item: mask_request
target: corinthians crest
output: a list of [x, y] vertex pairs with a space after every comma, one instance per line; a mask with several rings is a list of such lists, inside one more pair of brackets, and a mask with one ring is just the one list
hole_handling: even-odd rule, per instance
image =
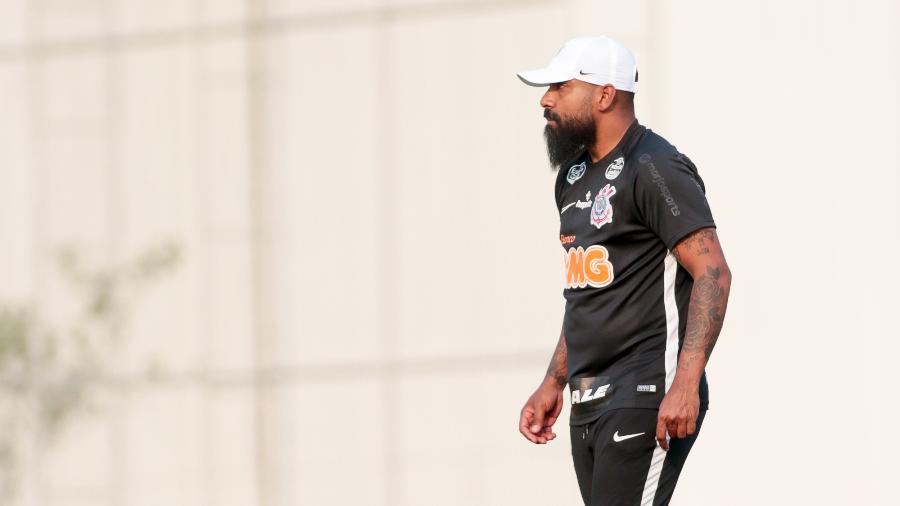
[[610, 199], [616, 192], [615, 187], [607, 183], [597, 194], [592, 205], [590, 219], [591, 224], [600, 229], [604, 224], [612, 222], [613, 210]]

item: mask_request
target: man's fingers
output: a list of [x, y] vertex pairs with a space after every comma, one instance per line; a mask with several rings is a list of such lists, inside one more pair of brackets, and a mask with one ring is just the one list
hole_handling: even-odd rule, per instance
[[543, 407], [538, 407], [535, 410], [533, 419], [531, 423], [530, 429], [533, 434], [539, 434], [544, 426], [544, 419], [545, 415]]
[[520, 416], [519, 429], [525, 438], [536, 444], [545, 444], [557, 436], [552, 431], [551, 427], [540, 425], [539, 418], [536, 414], [534, 408], [530, 406], [526, 406], [522, 411]]
[[668, 433], [671, 438], [685, 438], [695, 433], [696, 431], [696, 419], [689, 417], [678, 417], [676, 418], [660, 419], [665, 420], [664, 425]]
[[557, 435], [551, 430], [556, 421], [559, 413], [557, 409], [555, 412], [547, 417], [544, 421], [542, 429], [542, 434], [548, 441], [554, 439]]
[[[540, 426], [538, 421], [539, 417], [535, 416], [534, 420], [531, 423], [530, 429], [535, 438], [537, 444], [545, 444], [556, 437], [556, 435], [552, 430], [552, 424], [554, 420], [550, 418], [545, 419]], [[539, 429], [534, 430], [535, 426]]]
[[533, 435], [527, 425], [521, 423], [519, 428], [520, 432], [525, 438], [534, 443], [538, 443], [537, 438], [534, 434]]
[[678, 437], [678, 424], [677, 420], [670, 419], [666, 425], [666, 427], [669, 437], [672, 438]]
[[520, 417], [519, 429], [522, 434], [527, 439], [534, 443], [538, 443], [537, 437], [534, 435], [530, 429], [530, 427], [533, 417], [533, 411], [529, 407], [525, 407], [522, 411]]
[[659, 418], [658, 420], [656, 432], [656, 438], [658, 443], [664, 450], [668, 450], [668, 443], [666, 439], [666, 423], [663, 418]]
[[538, 433], [534, 434], [533, 433], [534, 441], [537, 444], [546, 444], [549, 440], [548, 435], [543, 428]]

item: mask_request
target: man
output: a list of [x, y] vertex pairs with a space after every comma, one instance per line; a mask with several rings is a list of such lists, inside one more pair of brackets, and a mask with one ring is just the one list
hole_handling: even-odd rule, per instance
[[633, 103], [638, 73], [632, 52], [608, 37], [580, 37], [566, 42], [546, 68], [518, 73], [520, 79], [531, 86], [549, 86], [540, 102], [547, 122], [544, 133], [551, 165], [559, 169], [554, 190], [560, 218], [560, 238], [565, 254], [565, 312], [561, 334], [545, 378], [521, 410], [519, 431], [532, 442], [542, 445], [557, 437], [552, 428], [561, 411], [563, 387], [568, 383], [571, 394], [570, 434], [576, 476], [585, 505], [668, 505], [683, 465], [701, 427], [708, 405], [708, 389], [704, 370], [723, 323], [731, 279], [705, 195], [705, 187], [692, 161], [660, 136], [636, 122]]

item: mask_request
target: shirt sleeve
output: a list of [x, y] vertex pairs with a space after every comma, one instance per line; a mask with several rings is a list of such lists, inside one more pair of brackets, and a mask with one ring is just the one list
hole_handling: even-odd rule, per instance
[[664, 243], [670, 251], [680, 240], [692, 232], [702, 228], [716, 227], [705, 194], [705, 188], [696, 168], [693, 163], [687, 156], [677, 152], [667, 154], [644, 154], [639, 157], [635, 186], [635, 197], [638, 213], [645, 223]]

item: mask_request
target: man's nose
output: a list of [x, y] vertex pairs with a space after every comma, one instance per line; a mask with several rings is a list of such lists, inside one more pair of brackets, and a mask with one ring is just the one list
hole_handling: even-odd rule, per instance
[[541, 107], [545, 108], [552, 108], [553, 102], [551, 92], [549, 88], [542, 97], [540, 101]]

